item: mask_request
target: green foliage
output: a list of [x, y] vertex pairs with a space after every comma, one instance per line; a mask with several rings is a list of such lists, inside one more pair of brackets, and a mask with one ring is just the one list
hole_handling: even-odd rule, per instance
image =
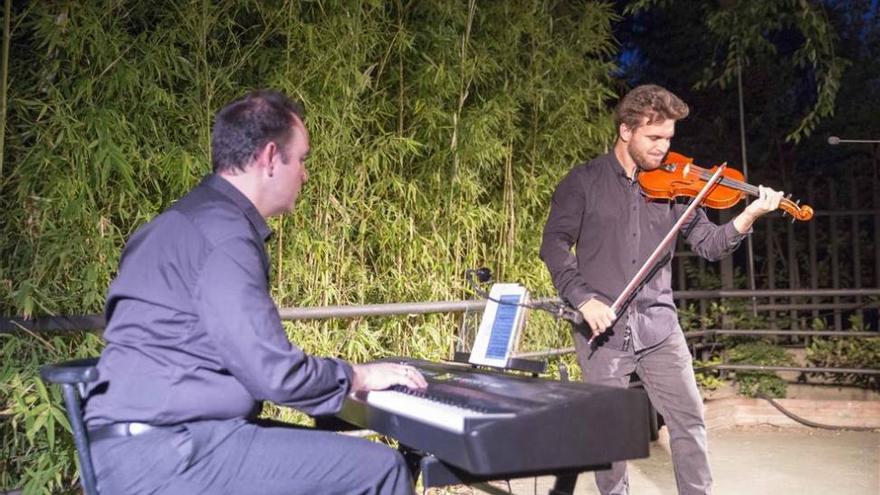
[[[751, 308], [751, 301], [740, 298], [709, 300], [690, 302], [678, 308], [680, 325], [686, 331], [697, 330], [705, 328], [714, 329], [745, 329], [766, 328], [767, 322], [766, 314], [755, 314]], [[700, 263], [684, 258], [679, 261], [679, 265], [686, 273], [686, 287], [697, 287], [703, 290], [717, 290], [722, 289], [721, 278], [717, 271]], [[734, 269], [734, 287], [742, 287], [746, 285], [746, 278], [740, 270]]]
[[93, 334], [84, 334], [47, 337], [33, 335], [18, 335], [0, 334], [0, 348], [4, 357], [0, 369], [0, 402], [3, 408], [0, 414], [0, 486], [12, 488], [22, 486], [25, 493], [64, 493], [74, 491], [73, 479], [77, 468], [69, 422], [67, 421], [59, 388], [46, 385], [39, 379], [38, 369], [42, 364], [97, 355], [101, 347], [100, 338]]
[[707, 302], [705, 312], [701, 314], [697, 303], [690, 303], [685, 307], [679, 308], [679, 318], [681, 326], [685, 331], [703, 328], [750, 329], [767, 328], [766, 315], [760, 314], [756, 315], [751, 311], [750, 302], [744, 299], [729, 299], [720, 302], [716, 301]]
[[[458, 299], [468, 295], [461, 278], [465, 267], [491, 265], [498, 279], [520, 281], [539, 294], [552, 294], [550, 280], [538, 258], [539, 239], [553, 187], [572, 165], [605, 150], [614, 138], [608, 108], [612, 93], [612, 7], [598, 2], [452, 2], [444, 0], [269, 2], [238, 0], [173, 2], [160, 8], [149, 2], [111, 0], [85, 3], [29, 2], [13, 10], [6, 157], [0, 187], [0, 313], [22, 315], [98, 313], [125, 239], [209, 172], [209, 134], [212, 115], [224, 103], [256, 87], [278, 88], [305, 101], [312, 140], [309, 183], [293, 215], [272, 222], [273, 294], [281, 307]], [[4, 420], [1, 489], [26, 485], [28, 493], [60, 491], [72, 485], [73, 458], [66, 438], [35, 381], [37, 365], [98, 352], [100, 345], [89, 336], [50, 343], [58, 353], [27, 337], [4, 355], [3, 410], [13, 410], [14, 423]], [[309, 352], [361, 361], [394, 354], [435, 359], [450, 356], [456, 341], [457, 318], [446, 314], [414, 317], [290, 323], [286, 328], [291, 338]], [[530, 350], [568, 345], [568, 332], [550, 319], [534, 318], [524, 339]], [[269, 408], [268, 416], [295, 418], [291, 413]]]
[[720, 378], [720, 372], [708, 368], [722, 364], [722, 358], [719, 356], [714, 356], [707, 360], [694, 360], [695, 377], [698, 385], [701, 389], [708, 390], [715, 390], [724, 384], [724, 380]]
[[[825, 338], [817, 337], [812, 340], [807, 350], [806, 359], [815, 367], [880, 369], [880, 337], [862, 338]], [[854, 384], [860, 386], [877, 388], [880, 384], [875, 376], [861, 374], [839, 373], [828, 374], [818, 373], [811, 373], [841, 384]], [[853, 331], [866, 331], [865, 325], [860, 315], [854, 315], [849, 319]]]
[[[801, 39], [798, 46], [791, 54], [785, 53], [785, 72], [794, 72], [809, 69], [815, 88], [815, 102], [789, 133], [785, 140], [797, 143], [810, 135], [822, 119], [832, 116], [842, 75], [849, 62], [836, 52], [837, 37], [824, 11], [822, 3], [799, 0], [749, 0], [732, 2], [702, 2], [699, 7], [705, 14], [705, 25], [718, 42], [720, 55], [702, 68], [703, 76], [697, 87], [704, 88], [711, 86], [727, 87], [735, 82], [739, 68], [745, 71], [756, 62], [780, 58], [777, 35], [786, 35], [786, 39]], [[670, 6], [672, 0], [636, 0], [627, 5], [627, 13], [643, 12], [652, 8]]]
[[[761, 341], [741, 343], [731, 348], [726, 351], [727, 361], [731, 364], [746, 364], [764, 366], [793, 366], [795, 362], [794, 358], [781, 347]], [[736, 371], [735, 380], [738, 384], [740, 393], [752, 397], [760, 393], [773, 397], [784, 397], [786, 392], [786, 382], [773, 372], [749, 371]]]

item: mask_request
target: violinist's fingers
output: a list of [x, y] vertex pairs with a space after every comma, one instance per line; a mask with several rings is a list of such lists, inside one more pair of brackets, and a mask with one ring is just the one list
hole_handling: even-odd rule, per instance
[[776, 191], [766, 186], [759, 185], [759, 201], [762, 208], [767, 212], [769, 212], [777, 209], [782, 198], [783, 194], [781, 191]]
[[757, 202], [762, 210], [767, 210], [767, 188], [762, 185], [758, 185], [759, 193]]
[[778, 209], [780, 204], [783, 197], [783, 191], [775, 191], [768, 188], [769, 194], [769, 205], [771, 210], [775, 210]]
[[757, 198], [747, 206], [745, 212], [754, 219], [777, 209], [782, 199], [782, 192], [777, 192], [770, 188], [759, 185], [758, 190]]
[[762, 185], [758, 185], [759, 192], [758, 197], [756, 201], [756, 207], [759, 208], [762, 214], [768, 212], [769, 210], [768, 188]]

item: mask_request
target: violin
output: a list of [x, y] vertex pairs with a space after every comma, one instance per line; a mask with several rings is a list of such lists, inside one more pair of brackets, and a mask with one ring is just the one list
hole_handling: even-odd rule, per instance
[[[641, 171], [638, 175], [638, 180], [645, 194], [650, 198], [671, 200], [682, 196], [693, 197], [697, 196], [718, 167], [707, 169], [693, 165], [693, 159], [675, 152], [669, 152], [663, 163], [659, 168], [649, 171]], [[759, 196], [759, 188], [744, 182], [744, 176], [737, 170], [725, 167], [717, 184], [710, 189], [703, 201], [704, 205], [717, 209], [725, 209], [733, 206], [748, 195]], [[779, 207], [798, 221], [809, 221], [813, 216], [813, 208], [791, 200], [790, 195], [781, 199]]]

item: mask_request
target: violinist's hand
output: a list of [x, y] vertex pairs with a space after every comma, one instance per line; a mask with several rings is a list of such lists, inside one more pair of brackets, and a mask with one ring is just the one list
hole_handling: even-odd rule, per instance
[[784, 193], [764, 186], [759, 186], [759, 197], [750, 203], [741, 214], [734, 219], [734, 226], [738, 232], [743, 233], [748, 232], [755, 220], [760, 217], [778, 208]]
[[427, 382], [421, 373], [414, 367], [399, 363], [383, 362], [364, 364], [352, 364], [353, 374], [351, 392], [355, 393], [364, 391], [381, 390], [388, 388], [394, 385], [402, 385], [414, 389], [423, 389], [427, 387]]
[[585, 323], [591, 328], [593, 339], [607, 330], [612, 324], [616, 318], [614, 313], [609, 306], [596, 298], [592, 298], [581, 305], [578, 309], [583, 316]]

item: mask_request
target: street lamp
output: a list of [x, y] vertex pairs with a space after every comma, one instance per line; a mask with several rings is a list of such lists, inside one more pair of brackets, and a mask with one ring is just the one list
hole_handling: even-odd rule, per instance
[[[837, 136], [829, 136], [827, 141], [829, 145], [835, 146], [841, 144], [870, 144], [872, 148], [871, 156], [873, 164], [873, 205], [875, 209], [880, 209], [880, 165], [880, 139], [843, 139]], [[874, 219], [875, 259], [875, 276], [877, 285], [880, 286], [880, 215], [875, 210]]]
[[841, 143], [863, 143], [876, 144], [880, 143], [880, 140], [870, 140], [848, 139], [842, 139], [836, 136], [830, 136], [827, 141], [829, 145], [837, 145]]

